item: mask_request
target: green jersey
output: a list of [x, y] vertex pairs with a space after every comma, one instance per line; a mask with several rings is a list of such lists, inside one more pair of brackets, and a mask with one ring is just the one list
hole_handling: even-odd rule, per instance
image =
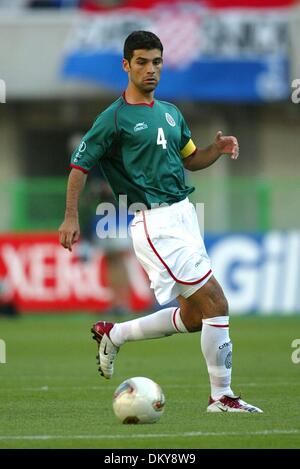
[[150, 209], [152, 204], [173, 203], [183, 200], [195, 188], [186, 186], [184, 170], [182, 159], [189, 156], [195, 152], [196, 148], [191, 139], [191, 133], [180, 111], [172, 104], [163, 101], [155, 100], [150, 104], [128, 104], [124, 94], [97, 117], [92, 127], [83, 138], [80, 144], [71, 156], [71, 167], [78, 168], [87, 173], [95, 164], [99, 164], [112, 189], [117, 200], [121, 194], [126, 194], [129, 205], [135, 203], [143, 203]]

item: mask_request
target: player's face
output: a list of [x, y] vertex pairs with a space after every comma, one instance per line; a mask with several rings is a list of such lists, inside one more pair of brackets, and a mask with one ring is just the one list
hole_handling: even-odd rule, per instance
[[131, 81], [137, 88], [143, 92], [151, 92], [155, 89], [159, 82], [161, 70], [163, 63], [161, 52], [159, 49], [148, 50], [140, 49], [135, 50], [132, 58], [129, 63], [127, 59], [123, 59], [123, 67], [126, 72], [128, 72], [129, 81]]

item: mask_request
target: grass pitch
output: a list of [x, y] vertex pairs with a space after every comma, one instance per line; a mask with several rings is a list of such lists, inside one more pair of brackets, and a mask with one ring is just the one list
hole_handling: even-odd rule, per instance
[[[291, 359], [292, 351], [291, 343], [296, 338], [300, 338], [300, 317], [232, 317], [230, 334], [234, 345], [233, 364], [233, 389], [247, 401], [264, 409], [264, 414], [206, 414], [206, 408], [209, 392], [208, 378], [205, 363], [200, 351], [199, 334], [179, 334], [167, 338], [124, 344], [117, 358], [114, 378], [109, 381], [101, 378], [97, 371], [95, 356], [97, 344], [91, 340], [90, 326], [101, 317], [89, 314], [83, 315], [62, 315], [28, 316], [17, 319], [0, 319], [0, 338], [6, 342], [6, 364], [0, 364], [0, 448], [173, 448], [300, 448], [300, 364], [294, 364]], [[158, 382], [166, 395], [166, 408], [159, 423], [146, 425], [123, 425], [117, 421], [112, 409], [112, 396], [116, 387], [125, 379], [134, 376], [146, 376]]]

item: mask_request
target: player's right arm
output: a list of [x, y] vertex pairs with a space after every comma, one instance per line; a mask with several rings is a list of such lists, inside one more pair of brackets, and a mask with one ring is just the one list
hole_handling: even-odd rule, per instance
[[86, 183], [87, 175], [94, 165], [98, 163], [112, 143], [116, 135], [115, 116], [113, 111], [109, 108], [99, 115], [92, 127], [83, 138], [79, 146], [76, 148], [71, 157], [71, 170], [68, 181], [67, 189], [65, 218], [59, 229], [59, 240], [62, 246], [72, 252], [72, 245], [79, 240], [80, 232], [78, 209], [78, 204], [80, 195]]
[[87, 174], [78, 169], [72, 168], [69, 176], [67, 188], [65, 217], [63, 222], [59, 228], [59, 241], [62, 246], [72, 252], [72, 247], [79, 239], [80, 234], [80, 230], [78, 210], [78, 204], [80, 195], [85, 185], [87, 177]]

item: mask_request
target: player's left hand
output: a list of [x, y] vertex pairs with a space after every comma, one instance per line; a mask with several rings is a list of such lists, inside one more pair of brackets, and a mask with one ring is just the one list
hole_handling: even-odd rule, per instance
[[230, 155], [231, 159], [235, 160], [236, 159], [238, 158], [239, 154], [239, 147], [238, 142], [236, 137], [232, 136], [223, 136], [223, 135], [222, 131], [218, 131], [214, 142], [218, 151], [222, 154]]

